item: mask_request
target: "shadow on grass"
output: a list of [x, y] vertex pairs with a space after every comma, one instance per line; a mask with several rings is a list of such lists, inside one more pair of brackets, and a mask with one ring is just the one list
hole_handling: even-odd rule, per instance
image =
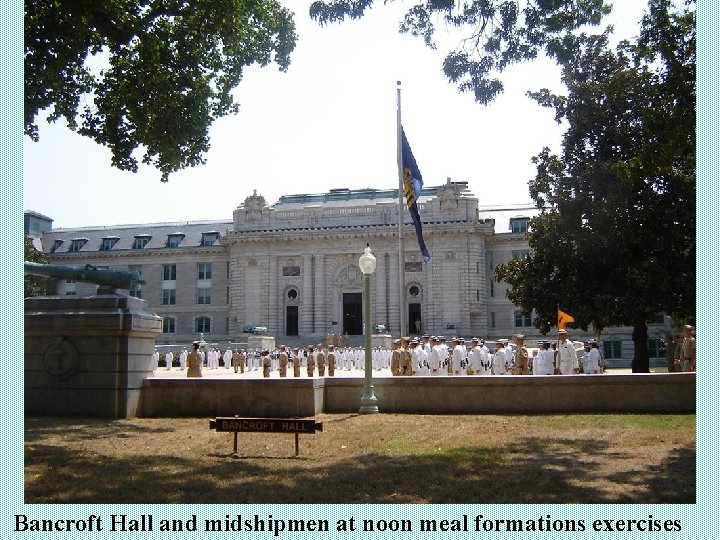
[[[320, 458], [309, 459], [245, 457], [237, 460], [210, 453], [193, 458], [144, 455], [115, 459], [85, 455], [63, 447], [35, 444], [25, 457], [26, 470], [40, 471], [35, 478], [26, 478], [25, 502], [106, 503], [620, 503], [695, 503], [695, 450], [693, 446], [680, 447], [659, 467], [624, 473], [604, 474], [599, 469], [583, 460], [583, 456], [603, 455], [605, 459], [626, 459], [628, 454], [609, 450], [607, 442], [589, 439], [533, 438], [529, 436], [503, 448], [477, 446], [452, 448], [443, 451], [412, 456], [369, 453], [336, 460], [330, 466]], [[59, 464], [50, 471], [47, 463]], [[620, 489], [606, 489], [611, 483]]]
[[166, 433], [176, 431], [173, 426], [142, 426], [120, 420], [110, 423], [105, 419], [91, 419], [78, 422], [74, 419], [60, 417], [54, 418], [45, 417], [41, 419], [30, 417], [25, 417], [25, 442], [32, 442], [40, 440], [47, 434], [60, 434], [77, 439], [95, 439], [103, 437], [129, 438], [136, 434], [159, 433]]

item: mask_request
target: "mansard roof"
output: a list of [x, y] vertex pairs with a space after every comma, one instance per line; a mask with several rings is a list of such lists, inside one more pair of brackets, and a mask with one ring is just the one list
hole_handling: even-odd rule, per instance
[[511, 233], [511, 219], [531, 218], [541, 213], [533, 203], [526, 203], [528, 204], [481, 206], [478, 207], [478, 215], [480, 220], [491, 219], [495, 221], [494, 230], [496, 234]]
[[[72, 240], [81, 237], [88, 240], [78, 251], [83, 253], [100, 251], [100, 247], [104, 238], [119, 238], [109, 251], [165, 249], [194, 248], [202, 245], [202, 238], [204, 233], [217, 233], [222, 234], [232, 227], [232, 221], [227, 220], [207, 220], [202, 221], [163, 223], [135, 224], [96, 227], [64, 228], [53, 229], [44, 233], [42, 239], [44, 252], [50, 252], [56, 240], [62, 240], [62, 244], [54, 253], [59, 254], [68, 251]], [[185, 235], [178, 247], [166, 247], [168, 236]], [[142, 249], [132, 250], [136, 238], [149, 239]], [[220, 245], [217, 239], [213, 245]]]
[[[100, 252], [104, 239], [117, 238], [116, 242], [102, 252], [161, 250], [172, 250], [201, 247], [204, 233], [222, 235], [234, 230], [236, 234], [266, 232], [368, 228], [382, 228], [397, 222], [398, 189], [355, 189], [337, 188], [326, 193], [283, 195], [273, 206], [268, 206], [263, 197], [255, 193], [236, 209], [233, 220], [210, 220], [53, 229], [42, 234], [43, 251], [50, 252], [57, 243], [55, 254], [62, 254], [69, 251], [73, 239], [83, 238], [88, 240], [77, 250], [82, 253]], [[510, 221], [514, 218], [529, 218], [538, 214], [538, 210], [531, 204], [492, 206], [478, 206], [478, 200], [469, 190], [466, 182], [450, 182], [441, 186], [425, 187], [419, 200], [423, 224], [456, 224], [494, 221], [494, 233], [499, 234], [511, 233]], [[177, 247], [167, 247], [169, 236], [183, 236]], [[132, 249], [136, 239], [141, 240], [137, 246], [148, 240], [141, 249]], [[412, 223], [408, 213], [405, 223]], [[219, 237], [213, 245], [220, 245]], [[251, 217], [244, 212], [253, 212]]]

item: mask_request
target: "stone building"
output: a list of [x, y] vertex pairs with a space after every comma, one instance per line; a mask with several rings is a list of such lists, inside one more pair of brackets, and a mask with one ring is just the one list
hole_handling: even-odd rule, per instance
[[[363, 280], [357, 261], [368, 243], [377, 259], [377, 269], [371, 279], [372, 323], [386, 325], [393, 335], [423, 333], [484, 337], [492, 339], [523, 332], [530, 340], [541, 337], [528, 318], [506, 298], [507, 285], [493, 280], [493, 266], [528, 253], [529, 247], [525, 237], [529, 219], [537, 212], [532, 205], [483, 208], [464, 182], [448, 182], [444, 185], [424, 188], [419, 204], [425, 240], [432, 260], [423, 262], [408, 211], [404, 210], [404, 305], [400, 305], [397, 189], [335, 189], [323, 194], [285, 195], [272, 206], [256, 191], [233, 211], [232, 221], [204, 221], [43, 230], [40, 234], [43, 249], [56, 263], [139, 270], [147, 283], [137, 292], [163, 320], [163, 333], [157, 343], [184, 344], [196, 339], [201, 332], [212, 342], [242, 341], [242, 334], [249, 326], [262, 326], [284, 343], [315, 344], [328, 333], [362, 335]], [[611, 329], [605, 333], [614, 338], [608, 346], [619, 359], [633, 357], [629, 329]], [[92, 284], [58, 283], [59, 294], [83, 294], [94, 292]], [[659, 341], [667, 327], [662, 320], [650, 327], [651, 338]], [[406, 326], [400, 333], [400, 309], [404, 310]], [[576, 331], [572, 339], [584, 339], [590, 335]]]

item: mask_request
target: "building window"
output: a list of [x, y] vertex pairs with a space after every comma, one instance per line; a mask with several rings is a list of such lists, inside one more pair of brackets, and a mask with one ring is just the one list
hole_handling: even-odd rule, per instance
[[513, 250], [512, 253], [512, 258], [515, 259], [523, 259], [527, 258], [530, 254], [530, 250]]
[[300, 267], [298, 266], [284, 266], [282, 270], [282, 275], [285, 276], [300, 276]]
[[137, 235], [134, 237], [134, 241], [132, 245], [132, 249], [141, 249], [145, 248], [149, 241], [150, 241], [151, 237], [150, 235]]
[[163, 281], [176, 281], [176, 264], [164, 264], [163, 267]]
[[197, 263], [197, 279], [202, 280], [211, 279], [212, 275], [212, 263]]
[[622, 358], [621, 351], [622, 340], [604, 340], [603, 343], [604, 357], [607, 359], [618, 359]]
[[214, 245], [217, 240], [219, 236], [219, 232], [210, 232], [202, 233], [201, 242], [201, 246], [210, 246]]
[[520, 310], [514, 310], [514, 322], [516, 328], [526, 328], [532, 326], [531, 316], [525, 314]]
[[109, 251], [112, 249], [119, 239], [118, 237], [103, 237], [98, 251]]
[[166, 243], [166, 247], [171, 248], [175, 248], [179, 247], [185, 235], [181, 233], [168, 234]]
[[423, 267], [422, 262], [410, 261], [412, 262], [405, 262], [405, 271], [408, 272], [421, 272], [423, 271]]
[[164, 318], [163, 319], [163, 325], [162, 332], [166, 334], [169, 333], [175, 333], [175, 318], [171, 317], [166, 317]]
[[196, 318], [195, 329], [195, 333], [210, 333], [210, 318], [204, 316]]
[[211, 291], [210, 287], [198, 287], [197, 292], [197, 304], [211, 304]]
[[176, 291], [173, 287], [168, 289], [162, 289], [162, 305], [176, 305]]
[[489, 280], [489, 285], [490, 297], [493, 298], [495, 297], [495, 293], [494, 280], [492, 279]]
[[490, 323], [491, 328], [495, 328], [496, 326], [496, 316], [495, 312], [491, 312], [490, 314], [491, 324]]
[[59, 239], [55, 239], [52, 248], [50, 249], [50, 253], [55, 253], [60, 247], [63, 243], [63, 240]]
[[69, 247], [68, 252], [79, 252], [86, 243], [87, 243], [88, 239], [86, 238], [79, 238], [75, 239], [72, 239], [71, 243]]
[[651, 358], [664, 358], [665, 354], [665, 348], [663, 344], [661, 339], [652, 338], [648, 340], [649, 356]]
[[298, 296], [298, 292], [297, 290], [293, 288], [294, 289], [289, 289], [287, 293], [287, 296], [289, 300], [296, 300]]
[[512, 233], [527, 233], [528, 229], [529, 218], [525, 217], [519, 218], [510, 218], [510, 229]]

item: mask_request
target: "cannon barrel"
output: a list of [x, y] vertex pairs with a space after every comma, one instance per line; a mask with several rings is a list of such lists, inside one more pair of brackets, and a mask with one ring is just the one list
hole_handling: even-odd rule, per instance
[[102, 286], [111, 287], [117, 289], [137, 290], [138, 286], [146, 283], [137, 271], [102, 269], [89, 264], [82, 266], [75, 266], [51, 264], [43, 264], [24, 261], [24, 274], [93, 283]]

